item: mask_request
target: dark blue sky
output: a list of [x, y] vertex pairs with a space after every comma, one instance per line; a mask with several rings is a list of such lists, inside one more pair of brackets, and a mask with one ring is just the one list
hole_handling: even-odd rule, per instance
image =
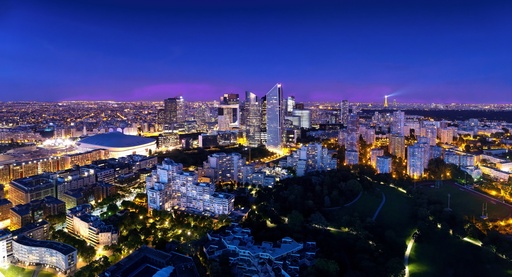
[[108, 0], [38, 1], [8, 0], [0, 2], [0, 101], [21, 100], [55, 101], [66, 100], [158, 100], [179, 95], [190, 101], [218, 99], [221, 94], [230, 92], [243, 94], [246, 89], [262, 95], [278, 82], [282, 83], [286, 95], [295, 95], [298, 101], [325, 100], [338, 100], [381, 102], [385, 94], [395, 94], [390, 98], [402, 102], [512, 103], [512, 1], [416, 1], [408, 0], [364, 1], [268, 1], [148, 1]]

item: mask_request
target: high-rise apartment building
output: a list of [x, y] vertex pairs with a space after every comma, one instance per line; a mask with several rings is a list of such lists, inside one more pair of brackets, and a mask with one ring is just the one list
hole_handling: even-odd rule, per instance
[[346, 150], [350, 150], [359, 151], [359, 118], [357, 114], [353, 113], [348, 116], [347, 131], [346, 146]]
[[376, 159], [376, 167], [377, 173], [383, 174], [387, 173], [391, 173], [392, 169], [392, 158], [388, 156], [378, 156]]
[[[199, 182], [199, 176], [194, 172], [183, 171], [183, 164], [178, 164], [169, 159], [165, 159], [161, 165], [157, 165], [157, 169], [152, 171], [151, 176], [146, 177], [146, 191], [148, 199], [148, 206], [149, 210], [170, 210], [176, 207], [184, 209], [189, 209], [194, 211], [207, 212], [214, 214], [228, 214], [234, 209], [234, 195], [230, 194], [214, 192], [215, 188], [215, 184], [208, 182]], [[231, 168], [228, 164], [225, 168], [228, 172]], [[215, 174], [219, 172], [210, 172]]]
[[227, 154], [222, 152], [218, 152], [208, 156], [208, 160], [203, 163], [205, 169], [211, 168], [215, 170], [213, 182], [220, 181], [226, 181], [233, 180], [237, 182], [241, 180], [242, 174], [242, 168], [245, 163], [245, 158], [242, 158], [241, 154], [237, 153], [233, 153]]
[[414, 179], [418, 179], [423, 176], [424, 172], [424, 164], [425, 156], [424, 158], [425, 152], [424, 147], [423, 147], [419, 144], [415, 144], [413, 145], [408, 147], [407, 150], [408, 157], [407, 158], [407, 174]]
[[349, 104], [348, 100], [342, 100], [341, 105], [341, 113], [340, 111], [341, 117], [341, 123], [346, 126], [347, 126], [348, 122], [349, 112]]
[[390, 154], [403, 159], [405, 158], [405, 140], [404, 136], [396, 134], [392, 134], [390, 137], [389, 144], [389, 150]]
[[395, 111], [394, 113], [393, 111], [391, 126], [391, 133], [394, 134], [398, 134], [403, 136], [404, 134], [405, 115], [404, 112], [400, 111]]
[[370, 162], [372, 166], [372, 167], [376, 168], [377, 164], [377, 158], [384, 155], [384, 149], [380, 148], [375, 148], [370, 150]]
[[267, 134], [266, 145], [269, 150], [280, 151], [282, 146], [284, 126], [284, 109], [283, 96], [282, 85], [278, 82], [266, 95], [266, 128]]

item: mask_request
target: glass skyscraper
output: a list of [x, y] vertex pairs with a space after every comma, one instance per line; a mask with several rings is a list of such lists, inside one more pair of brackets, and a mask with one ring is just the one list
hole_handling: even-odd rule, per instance
[[257, 147], [260, 143], [260, 134], [261, 117], [260, 104], [256, 95], [252, 92], [246, 91], [245, 108], [246, 116], [245, 120], [245, 124], [247, 136], [248, 145], [251, 147]]
[[277, 83], [266, 95], [266, 114], [267, 138], [266, 145], [269, 150], [280, 151], [283, 139], [284, 121], [284, 108], [282, 87], [280, 83]]

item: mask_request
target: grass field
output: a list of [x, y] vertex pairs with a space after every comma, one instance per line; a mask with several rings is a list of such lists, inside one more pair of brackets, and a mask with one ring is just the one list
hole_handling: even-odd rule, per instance
[[10, 265], [6, 268], [0, 267], [0, 272], [6, 277], [31, 277], [34, 271], [35, 270], [29, 269], [27, 269], [11, 265]]
[[[10, 265], [6, 268], [0, 267], [0, 272], [6, 277], [30, 277], [33, 275], [34, 271], [33, 269], [28, 269], [12, 265]], [[53, 277], [57, 276], [56, 274], [46, 271], [42, 270], [38, 272], [38, 277]]]
[[376, 222], [384, 226], [389, 229], [393, 229], [398, 237], [403, 238], [404, 242], [411, 234], [415, 223], [412, 218], [412, 207], [414, 207], [413, 199], [405, 194], [394, 188], [386, 186], [379, 186], [379, 189], [386, 195], [386, 201], [379, 214], [376, 219]]
[[448, 194], [450, 194], [450, 207], [454, 213], [461, 217], [465, 216], [479, 218], [482, 214], [482, 204], [487, 202], [487, 211], [489, 220], [509, 218], [512, 214], [512, 208], [502, 204], [498, 201], [493, 201], [471, 192], [462, 189], [454, 185], [446, 183], [441, 185], [439, 189], [435, 188], [431, 188], [427, 186], [422, 187], [431, 199], [441, 201], [447, 205], [448, 199]]
[[55, 274], [47, 271], [43, 271], [43, 270], [39, 272], [38, 277], [54, 277], [58, 275]]
[[410, 277], [445, 276], [508, 276], [512, 270], [512, 265], [503, 259], [486, 249], [461, 240], [454, 236], [449, 236], [438, 234], [439, 238], [425, 243], [415, 243], [411, 252], [409, 263]]
[[363, 192], [363, 195], [356, 202], [351, 205], [347, 207], [342, 207], [339, 211], [343, 213], [350, 214], [357, 213], [362, 221], [368, 218], [372, 218], [376, 210], [382, 201], [382, 197], [380, 192]]

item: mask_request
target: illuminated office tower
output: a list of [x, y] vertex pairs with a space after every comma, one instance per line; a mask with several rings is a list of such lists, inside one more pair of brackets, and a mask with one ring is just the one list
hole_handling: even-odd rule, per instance
[[218, 109], [218, 131], [227, 131], [239, 128], [240, 126], [240, 111], [239, 94], [224, 94], [220, 99], [220, 103]]
[[291, 115], [293, 111], [295, 108], [295, 98], [294, 96], [290, 96], [287, 98], [286, 107], [286, 115]]
[[307, 129], [311, 128], [311, 112], [310, 110], [302, 109], [303, 110], [298, 109], [294, 109], [292, 113], [292, 115], [297, 117], [299, 118], [299, 122], [298, 127]]
[[257, 140], [259, 140], [260, 144], [266, 145], [267, 141], [267, 96], [265, 95], [261, 97], [260, 102], [260, 112], [261, 116], [260, 127], [260, 131], [258, 135], [257, 133]]
[[256, 95], [252, 92], [246, 91], [245, 108], [245, 125], [248, 145], [251, 147], [256, 147], [260, 144], [261, 140], [259, 135], [261, 130], [260, 126], [261, 122], [261, 117], [260, 104]]
[[413, 145], [408, 147], [407, 152], [408, 152], [407, 163], [407, 174], [414, 179], [417, 179], [423, 176], [424, 170], [424, 157], [425, 153], [424, 148], [419, 144], [415, 144]]
[[384, 106], [384, 108], [387, 108], [388, 106], [388, 95], [385, 95]]
[[164, 100], [163, 121], [163, 129], [166, 130], [172, 130], [174, 129], [174, 125], [178, 122], [178, 98], [168, 98]]
[[283, 137], [284, 121], [284, 117], [283, 110], [284, 112], [282, 85], [278, 82], [266, 95], [266, 120], [267, 138], [266, 145], [270, 150], [279, 151], [281, 150], [282, 143]]
[[182, 123], [186, 121], [185, 105], [185, 101], [183, 97], [181, 96], [177, 96], [179, 97], [176, 97], [177, 110], [177, 114], [176, 118], [178, 123]]
[[346, 126], [347, 126], [348, 122], [349, 112], [349, 104], [348, 100], [342, 100], [341, 105], [341, 113], [340, 111], [341, 117], [341, 123]]

